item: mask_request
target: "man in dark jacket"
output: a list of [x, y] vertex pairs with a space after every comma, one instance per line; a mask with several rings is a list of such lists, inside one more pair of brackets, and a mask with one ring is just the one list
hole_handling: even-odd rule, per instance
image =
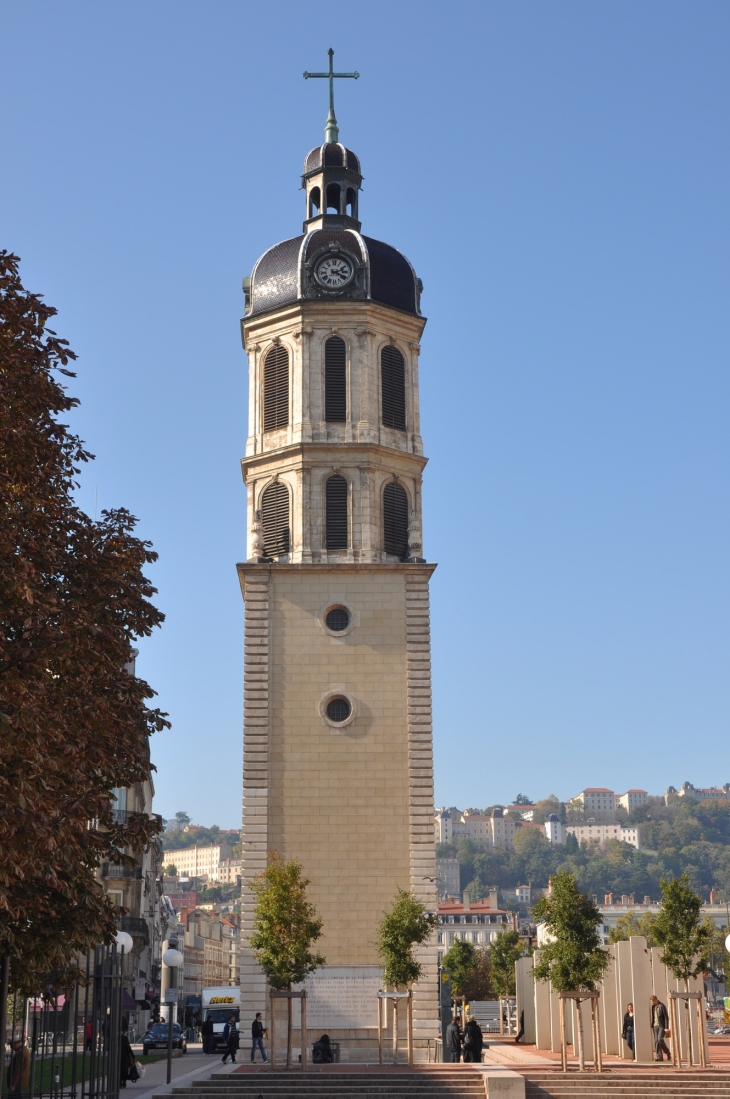
[[261, 1013], [257, 1013], [251, 1027], [252, 1040], [251, 1057], [251, 1063], [254, 1063], [256, 1049], [259, 1048], [264, 1064], [267, 1060], [264, 1045], [264, 1038], [265, 1030], [262, 1021]]
[[668, 1027], [668, 1014], [666, 1006], [654, 995], [651, 998], [651, 1022], [654, 1038], [656, 1055], [655, 1059], [659, 1061], [663, 1061], [663, 1053], [667, 1053], [667, 1059], [671, 1060], [671, 1053], [664, 1040], [666, 1030]]
[[451, 1062], [460, 1062], [462, 1037], [459, 1022], [459, 1017], [455, 1016], [452, 1021], [448, 1026], [446, 1032], [446, 1045], [451, 1055]]
[[239, 1041], [240, 1037], [235, 1015], [231, 1015], [223, 1030], [223, 1039], [226, 1043], [226, 1050], [222, 1059], [222, 1063], [227, 1063], [227, 1059], [230, 1055], [232, 1063], [236, 1063], [236, 1053], [239, 1047]]
[[213, 1046], [214, 1032], [214, 1024], [212, 1018], [206, 1016], [201, 1028], [201, 1033], [203, 1049], [203, 1053], [207, 1055], [214, 1052]]
[[482, 1058], [483, 1040], [483, 1036], [480, 1026], [475, 1018], [470, 1018], [465, 1026], [463, 1038], [464, 1061], [480, 1063]]

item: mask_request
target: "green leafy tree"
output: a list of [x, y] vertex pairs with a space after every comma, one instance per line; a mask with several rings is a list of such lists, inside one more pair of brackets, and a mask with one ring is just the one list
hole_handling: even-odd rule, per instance
[[616, 925], [609, 931], [609, 943], [613, 944], [620, 941], [627, 941], [633, 936], [644, 936], [649, 947], [657, 945], [654, 935], [654, 926], [656, 919], [656, 915], [650, 912], [645, 912], [639, 916], [634, 912], [630, 912], [617, 918]]
[[164, 868], [163, 873], [170, 877], [177, 877], [177, 868], [173, 863]]
[[531, 799], [522, 793], [518, 793], [515, 798], [514, 805], [528, 805], [532, 804]]
[[378, 927], [377, 952], [383, 964], [385, 983], [396, 989], [406, 988], [421, 977], [422, 968], [414, 956], [413, 948], [425, 942], [438, 925], [438, 915], [428, 912], [422, 901], [400, 887], [391, 909], [385, 913]]
[[489, 952], [491, 964], [493, 985], [498, 995], [506, 997], [515, 995], [516, 982], [515, 975], [515, 963], [524, 953], [524, 946], [517, 931], [502, 931], [491, 944]]
[[678, 878], [661, 880], [662, 906], [654, 921], [653, 933], [656, 944], [662, 948], [662, 960], [678, 979], [683, 980], [687, 990], [689, 979], [697, 976], [708, 969], [708, 954], [712, 937], [708, 927], [701, 917], [702, 898], [692, 889], [687, 873]]
[[[595, 991], [596, 984], [600, 982], [609, 963], [609, 956], [601, 947], [598, 926], [601, 921], [601, 913], [590, 897], [580, 892], [573, 875], [562, 871], [552, 878], [550, 895], [541, 898], [533, 908], [533, 918], [544, 923], [552, 939], [540, 948], [538, 962], [533, 972], [537, 980], [549, 980], [557, 992]], [[580, 1066], [584, 1068], [582, 1013], [577, 1011]]]
[[306, 889], [310, 882], [302, 876], [302, 865], [294, 860], [286, 863], [277, 855], [272, 855], [265, 871], [251, 882], [249, 887], [256, 897], [252, 934], [250, 942], [258, 963], [264, 971], [271, 987], [277, 990], [291, 990], [293, 984], [300, 983], [311, 973], [324, 964], [325, 959], [311, 950], [312, 944], [321, 937], [322, 921], [316, 918], [314, 906], [307, 900]]
[[[266, 870], [248, 884], [256, 898], [250, 945], [272, 988], [279, 991], [291, 991], [292, 985], [302, 982], [307, 976], [325, 963], [325, 957], [312, 952], [312, 944], [321, 937], [322, 921], [317, 918], [314, 906], [307, 900], [306, 889], [310, 882], [302, 876], [302, 865], [294, 860], [285, 863], [279, 855], [271, 855]], [[287, 998], [287, 1067], [291, 1067], [292, 1001]]]
[[452, 991], [457, 995], [466, 995], [466, 986], [475, 964], [477, 951], [473, 944], [462, 940], [456, 940], [444, 955], [442, 963], [444, 968], [450, 974]]
[[491, 960], [489, 949], [476, 949], [473, 964], [465, 979], [463, 987], [463, 994], [467, 1001], [492, 999], [494, 994], [493, 989]]
[[18, 257], [3, 250], [0, 254], [0, 723], [3, 732], [0, 786], [0, 955], [9, 959], [11, 988], [34, 994], [53, 972], [55, 986], [65, 986], [77, 978], [76, 957], [100, 942], [110, 942], [116, 930], [116, 910], [95, 874], [102, 860], [130, 866], [160, 830], [156, 819], [141, 813], [114, 815], [112, 789], [130, 787], [150, 778], [149, 734], [169, 725], [164, 715], [146, 705], [154, 693], [144, 680], [131, 673], [136, 639], [149, 636], [164, 618], [150, 601], [155, 591], [142, 570], [157, 559], [149, 543], [134, 537], [135, 520], [125, 509], [104, 510], [98, 522], [79, 509], [75, 497], [81, 466], [93, 457], [61, 420], [78, 405], [61, 380], [76, 376], [68, 368], [76, 356], [48, 325], [56, 311], [21, 284]]

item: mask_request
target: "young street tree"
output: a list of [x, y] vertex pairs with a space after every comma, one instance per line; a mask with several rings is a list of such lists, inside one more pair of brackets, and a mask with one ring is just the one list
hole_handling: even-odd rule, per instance
[[438, 924], [437, 914], [428, 912], [425, 905], [413, 895], [399, 888], [391, 910], [385, 913], [378, 928], [377, 951], [383, 963], [385, 984], [397, 989], [404, 989], [420, 978], [422, 970], [413, 953], [413, 947], [424, 943]]
[[[609, 962], [608, 954], [600, 948], [601, 940], [597, 929], [602, 915], [590, 898], [578, 890], [574, 877], [569, 872], [560, 872], [551, 879], [552, 892], [538, 901], [533, 910], [534, 920], [543, 922], [552, 940], [540, 948], [539, 959], [534, 970], [535, 979], [549, 981], [557, 992], [595, 991], [597, 983], [601, 981]], [[580, 1067], [584, 1068], [582, 1013], [577, 1010]], [[564, 1066], [566, 1057], [564, 1027], [562, 1021], [563, 1001], [561, 1001], [561, 1052]]]
[[465, 990], [475, 964], [477, 952], [473, 944], [462, 940], [456, 940], [444, 955], [442, 962], [443, 967], [450, 975], [452, 992], [457, 996], [466, 995]]
[[[322, 921], [318, 919], [313, 905], [307, 900], [306, 889], [310, 882], [302, 876], [302, 865], [294, 860], [286, 863], [276, 854], [271, 856], [266, 870], [248, 885], [256, 897], [251, 947], [272, 988], [278, 991], [292, 991], [292, 985], [302, 982], [307, 976], [325, 963], [325, 958], [311, 951], [312, 944], [321, 937]], [[287, 1068], [291, 1067], [292, 1020], [292, 999], [287, 1000]]]
[[517, 961], [524, 953], [524, 947], [517, 931], [503, 931], [492, 942], [490, 948], [490, 958], [492, 970], [492, 979], [495, 990], [500, 997], [509, 997], [515, 995], [516, 982], [515, 973], [515, 965]]
[[492, 999], [492, 974], [489, 949], [480, 950], [464, 940], [456, 940], [442, 959], [443, 968], [450, 975], [452, 992], [458, 996], [463, 996], [466, 1001]]
[[[658, 946], [662, 948], [662, 961], [674, 974], [677, 979], [684, 981], [685, 991], [689, 990], [689, 980], [707, 971], [709, 967], [708, 957], [712, 943], [713, 931], [701, 915], [702, 899], [691, 887], [688, 875], [684, 873], [680, 878], [660, 880], [663, 900], [662, 906], [653, 923], [653, 936]], [[691, 1052], [692, 1041], [689, 1003], [685, 1000], [685, 1021], [688, 1048]]]
[[157, 558], [148, 544], [133, 536], [135, 519], [123, 509], [104, 512], [98, 523], [80, 511], [73, 496], [80, 464], [93, 457], [58, 418], [79, 403], [67, 394], [57, 375], [76, 376], [66, 368], [76, 356], [47, 325], [55, 311], [21, 285], [16, 255], [0, 253], [0, 712], [2, 760], [0, 779], [0, 955], [10, 963], [11, 988], [35, 993], [52, 972], [58, 985], [72, 980], [74, 955], [114, 936], [116, 911], [94, 876], [101, 859], [124, 863], [124, 848], [141, 851], [158, 831], [157, 821], [137, 813], [121, 819], [113, 814], [111, 790], [146, 780], [151, 772], [148, 736], [168, 724], [164, 715], [145, 704], [155, 692], [130, 672], [135, 639], [149, 635], [164, 618], [149, 600], [155, 591], [141, 570]]

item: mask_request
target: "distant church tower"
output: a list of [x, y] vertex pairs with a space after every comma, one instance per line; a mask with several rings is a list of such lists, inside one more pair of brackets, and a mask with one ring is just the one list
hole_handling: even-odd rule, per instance
[[[359, 203], [362, 178], [359, 158], [340, 143], [332, 109], [325, 143], [306, 155], [302, 182], [307, 202], [303, 233], [269, 248], [244, 283], [246, 308], [241, 330], [249, 362], [249, 434], [242, 469], [248, 495], [248, 552], [238, 569], [245, 605], [245, 707], [243, 815], [243, 958], [241, 974], [242, 1021], [270, 1008], [265, 980], [245, 943], [252, 924], [253, 897], [244, 884], [265, 868], [268, 851], [299, 860], [311, 882], [309, 894], [324, 925], [318, 948], [328, 963], [317, 975], [325, 999], [344, 989], [345, 1017], [351, 990], [366, 989], [366, 1020], [329, 1020], [329, 1033], [347, 1046], [347, 1036], [377, 1038], [374, 988], [381, 986], [375, 942], [377, 923], [402, 886], [436, 909], [429, 614], [429, 580], [435, 566], [424, 561], [421, 538], [423, 450], [419, 422], [418, 355], [425, 320], [420, 311], [421, 284], [407, 258], [394, 247], [360, 234]], [[425, 972], [414, 993], [415, 1044], [439, 1034], [436, 941], [420, 950]], [[326, 1019], [311, 1002], [310, 1027]]]

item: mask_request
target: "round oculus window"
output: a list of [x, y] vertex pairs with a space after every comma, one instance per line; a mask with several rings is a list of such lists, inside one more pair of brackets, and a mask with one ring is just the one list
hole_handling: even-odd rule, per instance
[[334, 607], [327, 612], [325, 619], [325, 623], [328, 629], [334, 632], [341, 632], [347, 629], [350, 622], [350, 616], [347, 610], [342, 607]]
[[349, 701], [343, 697], [339, 696], [331, 699], [328, 703], [326, 709], [327, 716], [331, 722], [340, 723], [345, 721], [350, 717], [351, 711], [351, 707]]

